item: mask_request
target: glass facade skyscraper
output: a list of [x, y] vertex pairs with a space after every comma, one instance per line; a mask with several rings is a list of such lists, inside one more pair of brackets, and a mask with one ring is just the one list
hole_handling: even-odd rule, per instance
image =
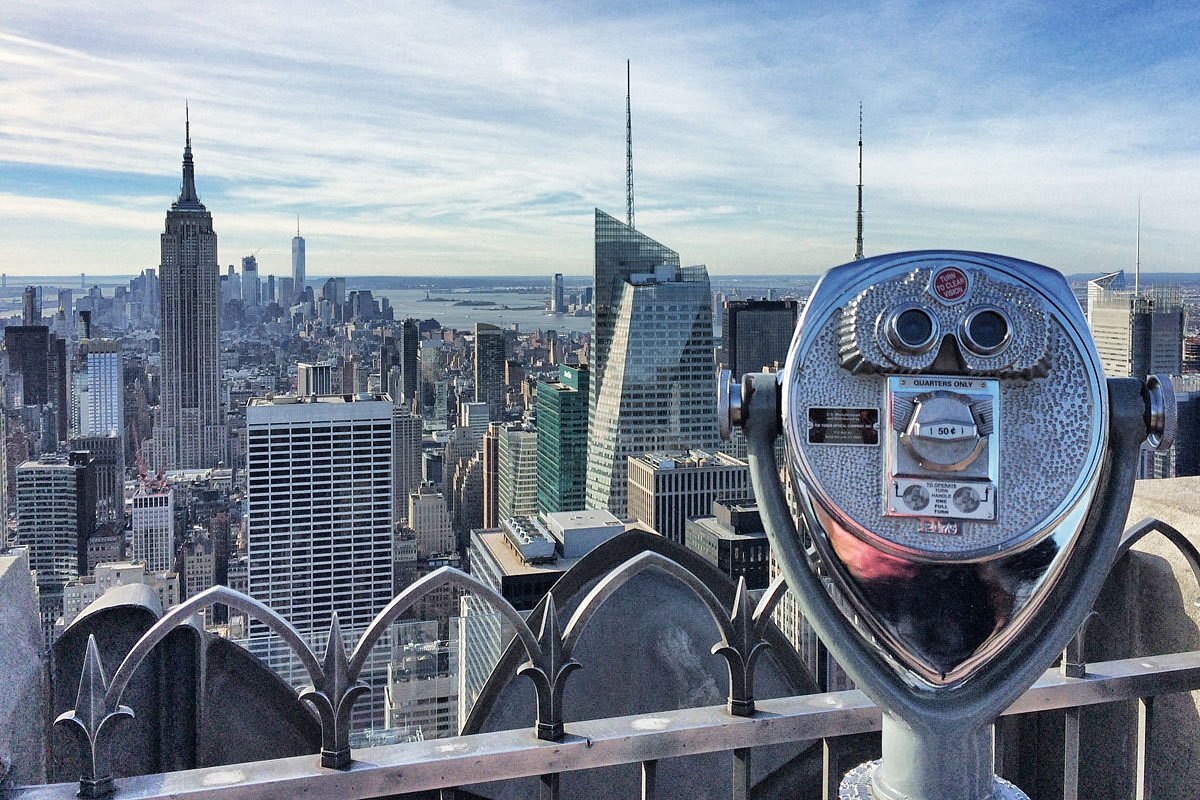
[[506, 406], [504, 373], [505, 361], [505, 338], [503, 330], [497, 326], [486, 323], [475, 323], [475, 381], [474, 398], [476, 402], [487, 403], [491, 420], [503, 420]]
[[593, 367], [589, 397], [589, 437], [586, 506], [607, 509], [620, 518], [627, 515], [627, 458], [651, 451], [694, 448], [717, 449], [717, 432], [711, 289], [705, 266], [680, 267], [677, 253], [597, 209], [595, 221], [595, 284], [593, 332], [589, 363]]
[[589, 368], [585, 365], [578, 367], [560, 366], [558, 382], [539, 382], [537, 386], [536, 415], [538, 429], [537, 452], [537, 509], [540, 514], [582, 510], [585, 506], [585, 481], [587, 468], [588, 400]]

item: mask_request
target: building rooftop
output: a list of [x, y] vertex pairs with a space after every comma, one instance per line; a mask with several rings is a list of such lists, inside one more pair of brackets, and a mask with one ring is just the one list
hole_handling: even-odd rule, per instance
[[507, 543], [505, 532], [497, 529], [492, 529], [475, 532], [479, 541], [492, 557], [506, 576], [512, 577], [525, 575], [554, 574], [560, 573], [571, 567], [579, 559], [570, 559], [560, 558], [553, 561], [537, 563], [528, 563]]
[[289, 394], [250, 398], [247, 402], [248, 407], [324, 404], [343, 404], [367, 401], [385, 401], [391, 403], [392, 399], [388, 393], [377, 393], [364, 392], [355, 394], [299, 395]]
[[711, 516], [690, 518], [689, 523], [700, 527], [719, 539], [731, 541], [762, 539], [766, 537], [765, 531], [760, 530], [756, 532], [743, 533], [729, 527], [716, 518]]
[[632, 458], [657, 469], [691, 468], [725, 466], [745, 466], [746, 462], [723, 452], [711, 452], [695, 449], [684, 451], [662, 451], [648, 452]]
[[556, 527], [564, 531], [577, 528], [589, 528], [601, 526], [624, 526], [623, 522], [606, 509], [588, 509], [587, 510], [556, 512], [545, 514], [546, 518], [552, 529]]

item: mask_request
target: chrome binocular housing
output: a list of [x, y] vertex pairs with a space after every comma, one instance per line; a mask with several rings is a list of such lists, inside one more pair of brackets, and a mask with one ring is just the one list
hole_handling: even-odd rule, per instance
[[[905, 253], [860, 260], [830, 270], [819, 282], [805, 306], [778, 382], [793, 513], [806, 548], [808, 567], [828, 579], [862, 635], [883, 652], [906, 682], [927, 688], [960, 684], [1021, 634], [1076, 545], [1100, 485], [1110, 426], [1108, 385], [1082, 310], [1061, 274], [1043, 266], [1003, 256], [949, 251]], [[1145, 386], [1147, 438], [1152, 446], [1168, 448], [1175, 434], [1174, 403], [1168, 379], [1152, 376]], [[746, 387], [727, 384], [719, 399], [723, 431], [747, 421]]]

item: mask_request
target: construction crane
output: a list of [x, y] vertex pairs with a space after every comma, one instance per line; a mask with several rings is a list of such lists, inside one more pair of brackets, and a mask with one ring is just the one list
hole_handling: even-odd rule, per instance
[[137, 425], [136, 419], [131, 420], [131, 429], [132, 433], [136, 459], [138, 467], [138, 476], [140, 480], [145, 480], [147, 473], [147, 467], [143, 455], [141, 445], [141, 440]]

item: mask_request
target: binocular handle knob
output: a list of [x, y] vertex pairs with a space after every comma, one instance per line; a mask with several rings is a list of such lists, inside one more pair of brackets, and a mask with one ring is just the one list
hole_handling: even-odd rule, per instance
[[740, 381], [736, 381], [729, 369], [721, 369], [718, 375], [717, 384], [718, 415], [719, 435], [722, 440], [730, 440], [733, 426], [741, 426], [744, 421], [742, 387]]
[[1175, 441], [1178, 425], [1178, 411], [1173, 386], [1169, 377], [1164, 374], [1154, 374], [1146, 378], [1143, 394], [1146, 405], [1145, 415], [1147, 432], [1146, 441], [1153, 450], [1160, 451], [1169, 450]]

